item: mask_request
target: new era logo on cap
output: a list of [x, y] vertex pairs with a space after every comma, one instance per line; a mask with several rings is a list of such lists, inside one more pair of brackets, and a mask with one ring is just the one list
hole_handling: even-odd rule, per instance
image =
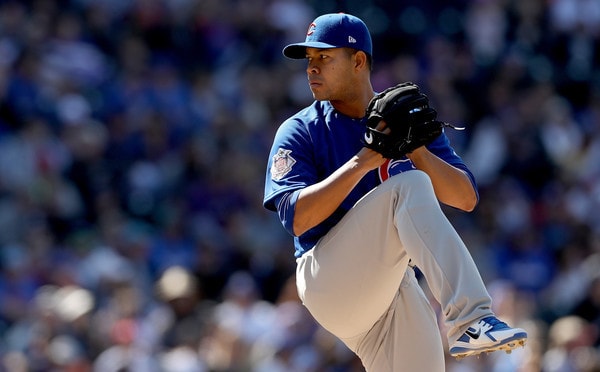
[[285, 56], [293, 59], [302, 59], [306, 57], [306, 47], [327, 49], [347, 47], [363, 51], [372, 56], [372, 42], [370, 34], [364, 22], [355, 16], [343, 13], [332, 13], [317, 17], [309, 26], [307, 32], [305, 41], [300, 43], [290, 44], [284, 48], [283, 53]]

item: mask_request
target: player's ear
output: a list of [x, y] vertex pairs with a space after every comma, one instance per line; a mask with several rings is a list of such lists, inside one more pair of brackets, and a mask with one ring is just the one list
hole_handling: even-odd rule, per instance
[[362, 68], [367, 68], [368, 70], [368, 59], [366, 53], [362, 51], [357, 50], [353, 55], [355, 66], [355, 68], [359, 69]]

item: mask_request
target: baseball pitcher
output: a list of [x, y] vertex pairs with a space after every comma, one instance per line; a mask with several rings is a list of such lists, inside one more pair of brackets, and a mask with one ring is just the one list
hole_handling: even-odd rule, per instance
[[435, 314], [415, 277], [413, 266], [420, 269], [441, 308], [451, 355], [459, 358], [497, 350], [509, 351], [525, 344], [527, 336], [525, 330], [510, 327], [496, 317], [491, 308], [491, 300], [469, 251], [441, 209], [440, 203], [466, 211], [474, 210], [479, 198], [473, 175], [451, 146], [445, 132], [449, 125], [439, 120], [426, 95], [414, 83], [401, 83], [376, 95], [370, 81], [373, 51], [370, 33], [362, 20], [349, 14], [336, 13], [319, 16], [310, 25], [304, 42], [286, 46], [282, 52], [286, 57], [305, 60], [308, 83], [315, 101], [282, 123], [275, 136], [268, 161], [263, 206], [277, 213], [283, 226], [293, 237], [297, 264], [296, 279], [299, 296], [317, 321], [340, 339], [359, 356], [367, 372], [444, 371], [444, 349]]

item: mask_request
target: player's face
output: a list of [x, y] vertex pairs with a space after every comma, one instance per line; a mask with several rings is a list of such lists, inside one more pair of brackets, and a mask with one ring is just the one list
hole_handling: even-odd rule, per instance
[[327, 49], [307, 48], [306, 57], [308, 61], [307, 72], [309, 82], [309, 86], [316, 100], [328, 100], [332, 101], [341, 100], [353, 90], [356, 86], [353, 79], [353, 69], [354, 65], [352, 55], [345, 49], [339, 48]]

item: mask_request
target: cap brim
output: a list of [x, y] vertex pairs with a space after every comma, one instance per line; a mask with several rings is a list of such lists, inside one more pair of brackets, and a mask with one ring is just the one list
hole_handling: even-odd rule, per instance
[[324, 49], [337, 48], [336, 46], [329, 44], [321, 42], [304, 42], [302, 43], [290, 44], [283, 49], [283, 54], [287, 57], [293, 59], [302, 59], [306, 58], [306, 48], [308, 47]]

